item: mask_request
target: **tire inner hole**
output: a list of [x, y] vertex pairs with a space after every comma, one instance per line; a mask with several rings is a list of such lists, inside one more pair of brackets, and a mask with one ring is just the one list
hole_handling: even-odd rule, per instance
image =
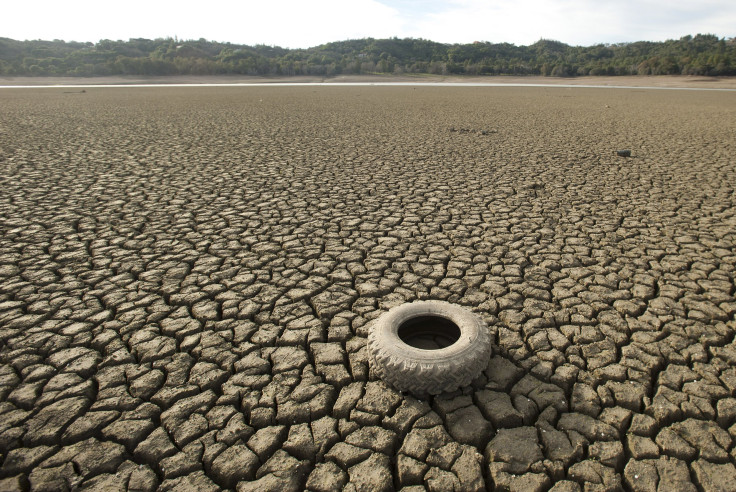
[[457, 325], [444, 317], [427, 315], [416, 317], [406, 321], [400, 325], [397, 332], [400, 339], [405, 343], [413, 347], [426, 350], [434, 350], [446, 348], [455, 343], [460, 337], [461, 332]]

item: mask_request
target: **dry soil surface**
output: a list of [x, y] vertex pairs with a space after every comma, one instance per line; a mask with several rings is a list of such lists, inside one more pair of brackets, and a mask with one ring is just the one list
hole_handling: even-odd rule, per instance
[[554, 85], [633, 87], [720, 89], [736, 90], [736, 77], [680, 76], [589, 76], [568, 78], [535, 76], [445, 76], [421, 74], [413, 75], [343, 75], [332, 77], [308, 76], [278, 77], [267, 77], [232, 75], [208, 76], [111, 76], [89, 77], [0, 77], [0, 87], [7, 86], [90, 85], [179, 84], [298, 84], [302, 83], [349, 84], [385, 83], [418, 84], [448, 83], [457, 84]]
[[[525, 490], [732, 490], [736, 480], [736, 192], [736, 100], [732, 93], [575, 88], [249, 87], [245, 88], [90, 88], [79, 94], [60, 89], [12, 89], [0, 94], [0, 490], [312, 490]], [[370, 374], [365, 341], [373, 320], [392, 306], [419, 299], [445, 299], [477, 311], [492, 328], [494, 353], [484, 374], [462, 391], [421, 400], [397, 392]], [[616, 156], [619, 149], [631, 149], [631, 158]]]

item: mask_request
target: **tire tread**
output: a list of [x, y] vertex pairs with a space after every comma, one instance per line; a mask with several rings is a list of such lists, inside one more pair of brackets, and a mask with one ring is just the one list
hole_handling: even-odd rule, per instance
[[475, 342], [458, 357], [446, 360], [441, 363], [432, 363], [430, 358], [425, 364], [399, 357], [385, 347], [386, 342], [379, 332], [380, 320], [369, 333], [368, 342], [369, 363], [376, 376], [382, 379], [401, 391], [406, 391], [419, 396], [433, 395], [454, 390], [470, 384], [487, 365], [491, 355], [491, 336], [484, 322], [477, 317], [478, 328], [478, 336]]

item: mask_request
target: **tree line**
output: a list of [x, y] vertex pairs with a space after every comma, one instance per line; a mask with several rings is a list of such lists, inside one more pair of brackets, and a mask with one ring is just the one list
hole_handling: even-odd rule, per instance
[[469, 44], [444, 44], [422, 39], [363, 39], [334, 42], [306, 49], [291, 49], [262, 45], [250, 46], [204, 40], [180, 40], [176, 38], [114, 40], [102, 40], [96, 43], [35, 40], [19, 41], [0, 37], [0, 76], [96, 76], [119, 75], [236, 75], [279, 76], [314, 75], [328, 77], [345, 74], [523, 75], [570, 77], [590, 75], [704, 75], [715, 76], [736, 75], [736, 38], [720, 38], [711, 34], [699, 34], [661, 42], [638, 42], [587, 46], [571, 46], [557, 41], [542, 39], [532, 45], [518, 46], [507, 43], [476, 42]]

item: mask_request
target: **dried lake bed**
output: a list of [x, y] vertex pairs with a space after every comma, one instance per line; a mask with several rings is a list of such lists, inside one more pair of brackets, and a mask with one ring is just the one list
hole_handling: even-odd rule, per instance
[[[736, 481], [736, 97], [730, 92], [544, 87], [255, 87], [55, 88], [0, 90], [0, 490], [343, 490], [679, 490], [728, 490]], [[464, 305], [481, 315], [492, 330], [494, 353], [483, 375], [462, 391], [422, 400], [397, 392], [370, 374], [365, 341], [373, 320], [393, 306], [419, 299], [440, 299]]]

